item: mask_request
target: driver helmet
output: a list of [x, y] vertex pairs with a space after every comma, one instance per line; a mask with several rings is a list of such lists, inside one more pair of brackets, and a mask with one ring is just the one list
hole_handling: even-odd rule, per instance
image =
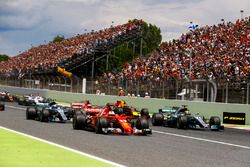
[[107, 103], [106, 106], [108, 109], [111, 109], [110, 103]]
[[187, 110], [183, 113], [186, 115], [189, 115], [189, 113], [190, 115], [189, 110]]
[[123, 107], [127, 104], [126, 103], [125, 101], [120, 101], [120, 102], [118, 106], [119, 107]]
[[115, 115], [114, 111], [109, 111], [109, 115]]

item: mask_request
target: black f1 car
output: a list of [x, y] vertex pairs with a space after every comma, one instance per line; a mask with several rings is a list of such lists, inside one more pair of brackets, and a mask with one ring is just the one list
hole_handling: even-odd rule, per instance
[[159, 113], [154, 113], [152, 116], [152, 125], [155, 126], [165, 126], [172, 127], [180, 129], [188, 129], [186, 128], [193, 129], [206, 129], [217, 130], [224, 129], [224, 126], [221, 126], [221, 121], [219, 117], [217, 116], [211, 116], [209, 120], [205, 120], [205, 118], [199, 114], [195, 115], [190, 114], [188, 108], [184, 105], [180, 107], [167, 107], [163, 109], [159, 109]]
[[50, 103], [37, 103], [35, 107], [28, 107], [26, 110], [26, 119], [31, 119], [43, 122], [66, 122], [72, 119], [72, 114], [70, 108], [70, 107], [58, 105], [57, 106], [56, 102], [52, 102]]

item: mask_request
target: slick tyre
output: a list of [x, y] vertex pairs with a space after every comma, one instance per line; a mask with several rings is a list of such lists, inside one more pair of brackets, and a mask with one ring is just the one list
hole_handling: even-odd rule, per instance
[[141, 113], [140, 111], [141, 117], [148, 119], [146, 118], [150, 118], [148, 109], [146, 108], [141, 109]]
[[73, 122], [72, 123], [73, 129], [77, 130], [84, 129], [86, 125], [86, 116], [83, 114], [74, 114], [73, 118]]
[[132, 119], [130, 122], [130, 124], [132, 128], [136, 127], [136, 125], [137, 119]]
[[209, 125], [210, 127], [214, 125], [218, 126], [218, 129], [214, 129], [212, 130], [216, 130], [215, 131], [220, 129], [221, 123], [221, 121], [219, 117], [217, 116], [213, 116], [211, 117], [210, 117], [209, 121]]
[[122, 115], [124, 113], [123, 108], [119, 108], [118, 107], [117, 112], [118, 115]]
[[19, 100], [18, 101], [18, 105], [23, 105], [23, 101]]
[[161, 126], [163, 124], [164, 118], [163, 114], [158, 113], [154, 113], [152, 116], [151, 121], [153, 126]]
[[36, 112], [35, 108], [29, 108], [29, 106], [26, 110], [26, 119], [29, 120], [31, 119], [34, 120], [36, 116]]
[[219, 117], [217, 116], [212, 116], [209, 121], [210, 126], [213, 125], [221, 125], [221, 122]]
[[78, 110], [74, 110], [76, 111], [73, 111], [74, 115], [82, 115], [84, 114], [80, 111]]
[[187, 119], [187, 117], [185, 116], [181, 116], [177, 118], [177, 123], [176, 127], [179, 129], [186, 129], [188, 124]]
[[140, 130], [147, 129], [149, 129], [149, 124], [147, 120], [148, 119], [143, 118], [139, 118], [136, 123], [136, 128]]
[[100, 117], [102, 118], [97, 118], [96, 122], [95, 131], [98, 135], [99, 134], [103, 133], [102, 127], [103, 128], [108, 128], [108, 122], [107, 118], [104, 118]]
[[49, 120], [49, 111], [45, 109], [42, 109], [40, 113], [39, 114], [39, 120], [42, 122], [48, 122]]

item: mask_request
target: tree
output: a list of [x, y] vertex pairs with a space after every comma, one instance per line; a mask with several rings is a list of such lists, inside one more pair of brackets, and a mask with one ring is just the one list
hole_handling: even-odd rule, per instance
[[9, 56], [5, 54], [0, 54], [0, 62], [3, 61], [7, 61], [9, 58]]
[[[108, 71], [112, 70], [115, 71], [119, 70], [120, 68], [124, 67], [125, 62], [129, 62], [134, 58], [132, 57], [136, 55], [133, 54], [133, 51], [129, 46], [124, 44], [116, 48], [111, 52], [110, 52], [109, 56]], [[103, 59], [98, 62], [98, 75], [100, 75], [104, 72], [106, 71], [106, 59]]]
[[150, 53], [157, 48], [160, 44], [162, 40], [161, 32], [160, 28], [159, 28], [155, 25], [149, 24], [145, 22], [144, 21], [143, 26], [142, 38], [143, 40], [143, 55], [148, 55], [146, 54]]
[[58, 35], [53, 38], [53, 43], [55, 43], [63, 41], [65, 38], [63, 35]]
[[[108, 71], [113, 71], [113, 72], [117, 71], [122, 68], [123, 68], [126, 62], [131, 62], [132, 60], [140, 55], [141, 38], [139, 38], [133, 42], [135, 42], [135, 44], [132, 42], [126, 43], [116, 48], [110, 53], [109, 60], [109, 64]], [[155, 25], [149, 24], [145, 22], [144, 22], [142, 26], [143, 27], [141, 36], [142, 38], [142, 55], [147, 55], [159, 47], [160, 44], [162, 39], [161, 32], [160, 28], [159, 28]], [[102, 75], [102, 73], [107, 71], [106, 68], [106, 59], [103, 59], [98, 62], [97, 61], [98, 70], [96, 71], [98, 75]], [[134, 20], [131, 22], [138, 22], [138, 20]]]

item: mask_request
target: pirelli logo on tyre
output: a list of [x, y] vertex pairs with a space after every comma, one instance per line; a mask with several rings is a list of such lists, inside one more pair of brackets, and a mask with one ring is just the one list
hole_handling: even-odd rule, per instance
[[234, 124], [245, 125], [246, 114], [244, 113], [235, 113], [227, 112], [223, 112], [223, 123]]

